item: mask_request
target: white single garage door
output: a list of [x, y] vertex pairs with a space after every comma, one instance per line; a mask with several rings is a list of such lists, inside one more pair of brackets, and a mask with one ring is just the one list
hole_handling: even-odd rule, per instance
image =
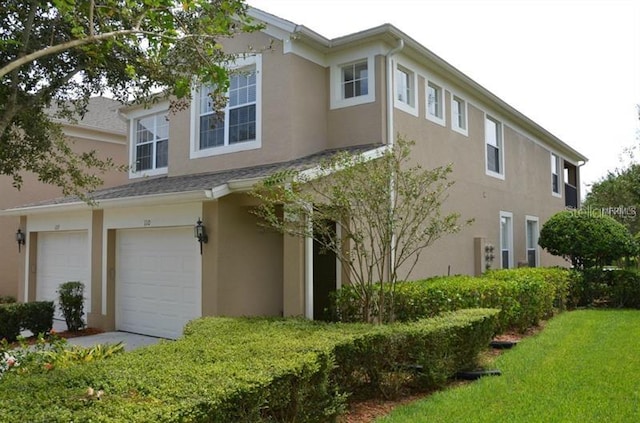
[[89, 250], [87, 231], [65, 231], [61, 232], [38, 232], [37, 259], [36, 295], [37, 301], [55, 301], [56, 307], [54, 317], [60, 319], [64, 318], [58, 305], [58, 289], [60, 284], [69, 281], [81, 281], [85, 286], [84, 321], [90, 310], [90, 303], [91, 293], [90, 289]]
[[141, 229], [117, 230], [116, 275], [116, 328], [119, 330], [173, 339], [181, 337], [183, 327], [187, 322], [201, 315], [201, 286], [199, 266], [199, 247], [194, 237], [192, 227]]

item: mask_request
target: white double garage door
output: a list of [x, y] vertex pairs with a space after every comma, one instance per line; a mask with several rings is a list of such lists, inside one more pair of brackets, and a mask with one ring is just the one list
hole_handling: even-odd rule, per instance
[[[115, 291], [116, 329], [124, 331], [174, 339], [180, 336], [184, 325], [201, 314], [200, 295], [199, 249], [190, 227], [125, 229], [116, 231], [116, 282]], [[38, 236], [37, 300], [56, 300], [59, 283], [71, 280], [78, 280], [85, 283], [85, 313], [90, 312], [91, 289], [89, 282], [91, 274], [88, 236], [86, 231], [70, 231], [66, 232], [41, 232]], [[57, 317], [62, 317], [57, 310]]]

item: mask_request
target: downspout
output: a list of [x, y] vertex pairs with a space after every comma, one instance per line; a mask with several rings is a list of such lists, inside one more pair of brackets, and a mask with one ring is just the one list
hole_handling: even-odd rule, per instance
[[387, 103], [386, 107], [387, 129], [387, 144], [394, 146], [394, 136], [393, 131], [394, 127], [393, 120], [393, 107], [394, 103], [393, 90], [393, 62], [392, 60], [393, 56], [404, 48], [404, 41], [402, 38], [398, 40], [398, 45], [390, 50], [385, 56], [386, 64], [386, 95]]
[[[386, 98], [387, 102], [386, 107], [387, 131], [387, 144], [393, 148], [395, 142], [393, 113], [394, 109], [393, 78], [393, 56], [404, 48], [404, 40], [400, 38], [397, 46], [393, 48], [385, 55], [386, 65]], [[392, 266], [395, 262], [396, 246], [396, 239], [395, 234], [392, 229], [391, 234], [389, 259], [388, 274], [388, 280], [391, 280], [392, 272]], [[390, 186], [390, 213], [392, 217], [394, 212], [393, 208], [395, 193], [395, 188], [394, 177], [391, 177], [389, 182]]]

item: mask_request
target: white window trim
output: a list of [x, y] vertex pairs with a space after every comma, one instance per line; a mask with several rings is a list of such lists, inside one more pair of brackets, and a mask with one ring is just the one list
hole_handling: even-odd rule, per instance
[[485, 113], [483, 124], [484, 127], [487, 119], [491, 119], [497, 123], [499, 127], [499, 134], [500, 162], [499, 164], [501, 172], [494, 172], [488, 168], [487, 146], [486, 133], [486, 127], [483, 135], [484, 139], [484, 148], [485, 170], [486, 175], [502, 180], [505, 180], [505, 162], [504, 158], [505, 156], [504, 125], [503, 121], [487, 113]]
[[[442, 126], [446, 126], [446, 112], [445, 93], [445, 89], [443, 85], [431, 79], [425, 78], [425, 115], [426, 119]], [[429, 88], [429, 84], [436, 86], [439, 90], [439, 98], [441, 106], [441, 112], [442, 116], [440, 117], [430, 114], [429, 107], [429, 98], [428, 92]]]
[[[468, 118], [468, 101], [462, 96], [454, 92], [450, 92], [451, 105], [450, 109], [451, 117], [451, 129], [456, 132], [468, 137], [468, 125], [469, 127]], [[457, 97], [463, 104], [464, 123], [465, 127], [464, 128], [458, 127], [458, 121], [457, 116], [454, 115], [454, 110], [453, 103]]]
[[502, 218], [504, 217], [509, 218], [509, 222], [510, 222], [508, 242], [509, 244], [507, 250], [509, 251], [509, 255], [510, 259], [509, 268], [514, 268], [514, 260], [513, 237], [513, 212], [501, 211], [500, 210], [499, 229], [500, 266], [500, 268], [504, 268], [503, 264], [502, 255], [503, 248], [502, 241], [503, 237], [502, 230]]
[[[161, 175], [168, 173], [168, 166], [160, 168], [137, 171], [135, 166], [136, 158], [136, 132], [135, 121], [153, 115], [161, 113], [168, 113], [169, 104], [166, 102], [162, 102], [151, 108], [136, 110], [128, 113], [126, 115], [129, 119], [129, 173], [129, 179]], [[171, 125], [169, 125], [169, 143], [171, 143]], [[169, 157], [168, 163], [170, 163], [171, 158]]]
[[248, 141], [235, 144], [203, 149], [199, 149], [199, 133], [200, 111], [198, 91], [200, 87], [195, 87], [192, 91], [190, 131], [190, 159], [202, 158], [244, 151], [262, 148], [262, 58], [261, 53], [243, 58], [237, 59], [232, 66], [233, 69], [238, 69], [250, 66], [255, 66], [256, 76], [256, 139], [253, 141]]
[[[561, 198], [563, 190], [563, 181], [564, 173], [561, 169], [561, 157], [553, 152], [550, 152], [550, 159], [549, 164], [550, 162], [551, 194], [555, 197]], [[557, 173], [558, 179], [558, 192], [553, 191], [553, 169], [551, 165], [551, 161], [555, 156], [557, 168], [558, 174]]]
[[[374, 55], [369, 56], [347, 61], [331, 66], [330, 74], [331, 78], [330, 109], [337, 109], [375, 102], [375, 64]], [[342, 71], [342, 67], [361, 62], [367, 60], [368, 84], [368, 94], [349, 98], [343, 98]]]
[[[418, 101], [417, 72], [413, 69], [401, 63], [395, 62], [393, 69], [393, 84], [394, 90], [393, 94], [394, 98], [394, 107], [417, 117], [419, 116], [418, 107]], [[397, 85], [396, 79], [397, 71], [399, 68], [409, 74], [410, 79], [412, 86], [412, 105], [398, 100]]]
[[[528, 222], [532, 221], [536, 222], [537, 232], [537, 238], [539, 239], [540, 226], [539, 225], [539, 218], [535, 216], [525, 215], [525, 251], [527, 263], [528, 263], [528, 240], [529, 242], [528, 235]], [[536, 255], [536, 260], [535, 267], [540, 267], [540, 249], [536, 239], [535, 247]]]

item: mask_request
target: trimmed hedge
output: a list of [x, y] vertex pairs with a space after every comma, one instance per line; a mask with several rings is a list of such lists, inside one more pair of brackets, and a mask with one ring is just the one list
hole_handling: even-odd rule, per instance
[[[395, 296], [393, 306], [390, 305], [388, 284], [385, 317], [390, 320], [391, 315], [398, 321], [411, 321], [427, 317], [431, 317], [443, 312], [476, 307], [496, 308], [501, 310], [498, 322], [498, 330], [516, 329], [522, 331], [537, 324], [541, 319], [552, 316], [554, 309], [565, 309], [570, 277], [568, 270], [557, 268], [522, 268], [491, 271], [481, 277], [462, 276], [438, 277], [412, 282], [403, 282], [396, 284]], [[345, 286], [334, 295], [334, 317], [338, 320], [346, 322], [360, 321], [362, 316], [357, 295], [352, 287]]]
[[6, 296], [0, 295], [0, 304], [5, 304], [14, 303], [16, 302], [16, 298], [12, 296]]
[[50, 331], [53, 325], [54, 303], [50, 301], [37, 301], [26, 303], [14, 303], [0, 304], [0, 340], [5, 338], [8, 342], [12, 342], [16, 340], [22, 329], [27, 329], [36, 335], [40, 333], [46, 334]]
[[[465, 310], [406, 324], [382, 325], [317, 323], [295, 319], [229, 318], [202, 318], [186, 326], [184, 337], [174, 342], [166, 342], [117, 356], [107, 361], [86, 364], [26, 377], [11, 375], [2, 380], [0, 395], [0, 421], [59, 422], [138, 422], [161, 421], [198, 422], [332, 422], [343, 409], [347, 395], [387, 394], [414, 387], [425, 388], [436, 386], [460, 369], [472, 365], [477, 352], [486, 346], [493, 333], [497, 310]], [[88, 393], [88, 388], [104, 391], [99, 401]]]

